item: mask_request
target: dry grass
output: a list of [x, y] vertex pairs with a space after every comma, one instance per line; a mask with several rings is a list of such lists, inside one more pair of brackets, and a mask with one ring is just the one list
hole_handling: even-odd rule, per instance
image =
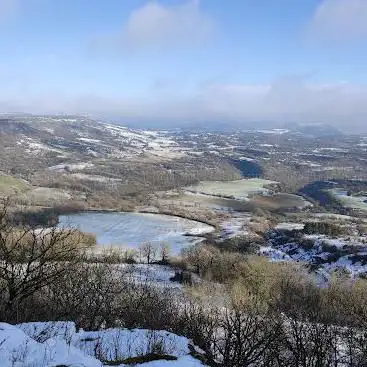
[[31, 187], [31, 186], [24, 181], [11, 176], [5, 175], [0, 175], [0, 196], [8, 196], [25, 192], [27, 190]]

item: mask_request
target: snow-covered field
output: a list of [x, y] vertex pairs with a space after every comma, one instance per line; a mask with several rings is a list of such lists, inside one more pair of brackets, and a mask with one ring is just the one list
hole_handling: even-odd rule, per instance
[[328, 191], [333, 195], [334, 199], [335, 198], [343, 205], [350, 208], [355, 209], [366, 211], [367, 211], [367, 197], [365, 196], [354, 196], [348, 195], [348, 194], [345, 190], [341, 189], [333, 189]]
[[178, 255], [182, 249], [200, 240], [200, 236], [214, 231], [213, 227], [202, 223], [177, 217], [165, 215], [141, 213], [82, 213], [74, 215], [61, 216], [59, 226], [62, 227], [72, 227], [88, 233], [95, 233], [98, 245], [109, 246], [116, 246], [124, 248], [133, 248], [137, 249], [142, 243], [150, 243], [158, 247], [162, 243], [167, 243], [170, 245], [171, 255]]
[[190, 367], [203, 366], [199, 361], [190, 356], [190, 341], [183, 337], [164, 331], [157, 331], [138, 329], [108, 329], [100, 331], [90, 332], [82, 330], [77, 331], [74, 322], [36, 322], [16, 325], [0, 323], [0, 354], [2, 367], [101, 367], [111, 365], [122, 367], [129, 365], [124, 363], [127, 359], [144, 356], [159, 348], [161, 355], [167, 355], [173, 357], [172, 361], [157, 361], [140, 364], [140, 366], [151, 366]]
[[267, 189], [263, 186], [274, 184], [276, 184], [276, 182], [268, 180], [258, 179], [241, 179], [243, 180], [231, 181], [203, 181], [196, 185], [185, 188], [189, 191], [208, 195], [219, 196], [231, 197], [244, 200], [249, 198], [250, 195], [255, 194], [266, 194], [271, 191]]

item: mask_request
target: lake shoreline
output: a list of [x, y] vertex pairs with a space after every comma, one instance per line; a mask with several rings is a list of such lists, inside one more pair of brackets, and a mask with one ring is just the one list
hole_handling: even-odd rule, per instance
[[62, 228], [76, 228], [82, 232], [95, 234], [97, 241], [97, 246], [104, 247], [115, 247], [137, 249], [144, 243], [151, 243], [157, 246], [162, 243], [168, 243], [174, 255], [178, 255], [182, 249], [195, 243], [204, 241], [209, 233], [215, 232], [216, 228], [211, 225], [182, 217], [158, 213], [144, 212], [91, 211], [82, 211], [82, 212], [65, 215], [60, 216], [58, 226]]

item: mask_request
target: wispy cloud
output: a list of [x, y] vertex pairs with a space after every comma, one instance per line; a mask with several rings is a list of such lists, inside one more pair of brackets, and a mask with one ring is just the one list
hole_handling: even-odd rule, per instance
[[367, 0], [322, 0], [316, 9], [311, 22], [310, 27], [312, 34], [316, 36], [324, 39], [340, 41], [367, 39]]

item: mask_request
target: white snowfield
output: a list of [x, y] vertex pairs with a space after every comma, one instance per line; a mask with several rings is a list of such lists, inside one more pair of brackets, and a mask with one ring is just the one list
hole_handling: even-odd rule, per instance
[[157, 331], [138, 329], [131, 330], [125, 329], [109, 329], [93, 332], [77, 331], [73, 322], [37, 322], [15, 325], [0, 323], [0, 353], [1, 359], [0, 366], [5, 367], [54, 367], [58, 366], [69, 367], [101, 367], [113, 364], [120, 367], [129, 366], [121, 363], [128, 358], [148, 355], [155, 347], [159, 347], [163, 354], [172, 356], [178, 359], [170, 361], [162, 360], [140, 364], [140, 366], [196, 367], [204, 365], [189, 355], [189, 339], [164, 331]]

